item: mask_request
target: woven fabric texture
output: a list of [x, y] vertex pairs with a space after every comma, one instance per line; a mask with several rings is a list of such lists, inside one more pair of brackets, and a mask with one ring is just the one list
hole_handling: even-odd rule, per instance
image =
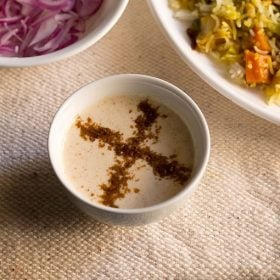
[[[0, 214], [0, 279], [75, 279], [80, 280], [105, 279], [280, 279], [280, 171], [279, 150], [280, 128], [256, 117], [236, 106], [209, 87], [185, 65], [169, 45], [160, 31], [143, 0], [131, 0], [122, 18], [109, 34], [91, 48], [69, 59], [44, 66], [21, 69], [0, 69]], [[202, 183], [183, 208], [160, 222], [142, 227], [128, 228], [116, 227], [100, 224], [80, 213], [65, 196], [49, 162], [47, 147], [48, 130], [54, 114], [62, 103], [73, 91], [94, 80], [116, 73], [142, 73], [165, 79], [186, 91], [198, 104], [207, 118], [212, 138], [210, 162]]]

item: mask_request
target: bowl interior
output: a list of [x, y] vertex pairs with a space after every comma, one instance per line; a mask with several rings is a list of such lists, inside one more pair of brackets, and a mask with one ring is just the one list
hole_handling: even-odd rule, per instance
[[90, 200], [82, 197], [76, 189], [72, 182], [65, 174], [63, 162], [63, 153], [65, 138], [66, 134], [78, 115], [92, 104], [94, 104], [105, 97], [125, 94], [141, 96], [150, 98], [168, 107], [177, 113], [190, 130], [194, 145], [194, 169], [191, 178], [185, 187], [181, 192], [188, 190], [190, 191], [193, 184], [201, 174], [207, 162], [209, 153], [209, 138], [207, 126], [201, 113], [197, 107], [189, 97], [178, 89], [168, 83], [162, 81], [157, 79], [144, 76], [134, 75], [119, 75], [117, 76], [109, 77], [90, 84], [80, 89], [69, 98], [66, 101], [59, 110], [55, 117], [50, 131], [49, 140], [49, 146], [50, 158], [54, 168], [59, 178], [69, 191], [88, 203], [94, 205], [101, 207]]

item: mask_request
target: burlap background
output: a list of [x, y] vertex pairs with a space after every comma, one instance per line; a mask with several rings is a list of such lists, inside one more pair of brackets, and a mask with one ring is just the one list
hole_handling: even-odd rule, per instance
[[[280, 163], [279, 128], [246, 112], [222, 97], [202, 81], [184, 64], [167, 43], [151, 16], [144, 0], [131, 0], [126, 12], [115, 28], [101, 41], [83, 53], [64, 61], [45, 66], [26, 69], [0, 69], [0, 109], [1, 115], [0, 146], [0, 279], [280, 279]], [[165, 79], [182, 88], [197, 102], [208, 120], [212, 138], [212, 156], [203, 182], [184, 208], [159, 223], [137, 228], [120, 228], [99, 224], [80, 213], [65, 197], [49, 163], [47, 151], [47, 140], [49, 125], [56, 110], [67, 96], [86, 83], [115, 73], [145, 73]]]

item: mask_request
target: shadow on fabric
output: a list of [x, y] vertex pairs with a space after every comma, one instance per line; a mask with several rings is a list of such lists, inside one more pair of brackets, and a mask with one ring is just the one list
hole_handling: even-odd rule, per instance
[[5, 224], [20, 227], [26, 229], [33, 227], [44, 229], [67, 226], [69, 230], [70, 225], [76, 226], [87, 221], [94, 224], [98, 225], [98, 223], [82, 214], [68, 199], [62, 188], [61, 184], [54, 173], [48, 159], [41, 159], [39, 160], [31, 160], [23, 163], [19, 166], [10, 166], [0, 173], [0, 187], [1, 191], [0, 204], [0, 221]]

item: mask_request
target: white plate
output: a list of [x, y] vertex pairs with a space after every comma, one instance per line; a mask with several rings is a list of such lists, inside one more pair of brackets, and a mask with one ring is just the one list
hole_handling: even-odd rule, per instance
[[214, 63], [205, 55], [193, 50], [190, 45], [190, 42], [186, 34], [186, 23], [180, 21], [174, 18], [172, 10], [168, 6], [168, 1], [148, 0], [148, 3], [155, 17], [169, 40], [171, 44], [187, 64], [204, 80], [223, 95], [235, 103], [254, 114], [259, 116], [273, 123], [280, 124], [280, 107], [276, 106], [267, 106], [261, 93], [256, 90], [254, 90], [238, 85], [226, 77], [226, 74], [220, 66]]

